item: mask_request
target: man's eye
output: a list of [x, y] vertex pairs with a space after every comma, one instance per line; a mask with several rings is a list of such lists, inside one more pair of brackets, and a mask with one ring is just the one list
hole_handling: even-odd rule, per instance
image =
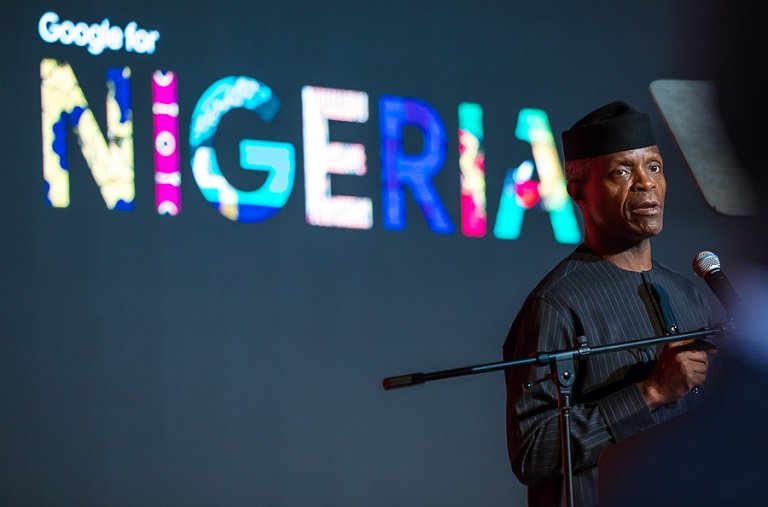
[[657, 164], [654, 164], [650, 166], [649, 170], [653, 173], [657, 173], [661, 171], [661, 166]]
[[618, 169], [614, 169], [612, 174], [617, 177], [621, 177], [625, 176], [629, 174], [629, 171], [625, 169], [621, 168], [616, 168]]

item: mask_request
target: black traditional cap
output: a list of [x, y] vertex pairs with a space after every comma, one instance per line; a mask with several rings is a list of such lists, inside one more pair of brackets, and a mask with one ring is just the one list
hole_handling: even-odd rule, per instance
[[570, 129], [563, 132], [562, 137], [565, 162], [655, 145], [656, 144], [651, 127], [650, 119], [647, 114], [638, 112], [624, 102], [616, 101], [598, 108], [585, 116], [574, 124]]

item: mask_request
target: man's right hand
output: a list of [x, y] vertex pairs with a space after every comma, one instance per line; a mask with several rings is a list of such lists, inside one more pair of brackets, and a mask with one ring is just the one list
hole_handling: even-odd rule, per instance
[[638, 384], [641, 392], [648, 406], [651, 411], [663, 405], [677, 401], [687, 395], [691, 390], [705, 383], [710, 355], [718, 350], [709, 343], [702, 341], [693, 341], [689, 340], [667, 344], [662, 352], [650, 377]]

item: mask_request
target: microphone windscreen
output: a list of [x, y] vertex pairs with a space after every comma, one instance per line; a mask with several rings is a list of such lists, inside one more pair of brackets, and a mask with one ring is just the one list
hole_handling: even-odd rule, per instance
[[693, 260], [693, 270], [697, 276], [704, 278], [707, 274], [721, 269], [720, 261], [718, 256], [712, 252], [708, 251], [703, 251], [697, 254]]

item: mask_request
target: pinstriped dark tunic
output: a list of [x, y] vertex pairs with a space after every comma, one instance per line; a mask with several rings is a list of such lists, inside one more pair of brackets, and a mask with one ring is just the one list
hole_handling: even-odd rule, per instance
[[[708, 304], [690, 281], [655, 261], [651, 271], [640, 273], [623, 270], [593, 254], [582, 245], [552, 270], [529, 295], [513, 324], [504, 345], [504, 359], [527, 357], [531, 352], [556, 350], [573, 346], [575, 337], [584, 334], [591, 345], [612, 343], [664, 334], [664, 329], [674, 322], [664, 322], [673, 318], [681, 332], [694, 331], [710, 324]], [[686, 412], [696, 404], [700, 395], [690, 394], [685, 398], [650, 412], [636, 384], [649, 375], [655, 363], [656, 349], [635, 350], [592, 356], [579, 362], [573, 396], [572, 423], [572, 441], [574, 461], [574, 485], [576, 505], [585, 506], [597, 504], [597, 461], [601, 452], [609, 445]], [[514, 472], [523, 483], [529, 486], [529, 505], [562, 505], [562, 479], [557, 395], [553, 381], [542, 382], [526, 393], [522, 388], [523, 383], [541, 378], [549, 371], [548, 367], [514, 369], [507, 372], [507, 429], [509, 454]], [[668, 301], [671, 312], [662, 313], [660, 298]]]

